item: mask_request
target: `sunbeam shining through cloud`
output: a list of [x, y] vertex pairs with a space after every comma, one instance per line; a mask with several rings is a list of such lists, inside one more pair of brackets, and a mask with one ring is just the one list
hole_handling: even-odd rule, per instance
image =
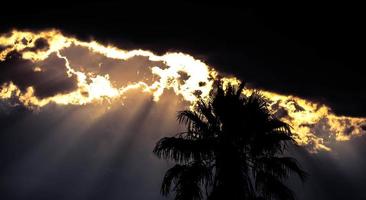
[[[150, 94], [155, 102], [159, 102], [160, 97], [168, 90], [172, 91], [189, 105], [193, 105], [199, 98], [206, 99], [216, 78], [221, 77], [225, 84], [240, 84], [239, 80], [234, 77], [222, 74], [203, 62], [189, 55], [178, 52], [168, 52], [162, 55], [157, 55], [149, 51], [141, 50], [126, 51], [111, 45], [104, 45], [96, 41], [81, 41], [73, 37], [63, 35], [61, 31], [55, 30], [48, 30], [40, 32], [14, 31], [0, 36], [0, 66], [3, 71], [0, 77], [0, 100], [9, 102], [9, 106], [22, 105], [30, 109], [40, 109], [48, 104], [73, 105], [83, 105], [97, 103], [123, 102], [130, 95], [129, 91], [137, 91]], [[287, 122], [292, 126], [294, 134], [293, 138], [302, 146], [306, 146], [309, 151], [314, 153], [320, 150], [330, 151], [329, 143], [337, 141], [346, 141], [358, 136], [365, 134], [365, 128], [366, 118], [360, 118], [335, 115], [327, 105], [292, 96], [281, 95], [270, 91], [260, 91], [264, 96], [270, 100], [270, 108], [278, 117]], [[246, 92], [252, 92], [256, 88], [250, 88]]]

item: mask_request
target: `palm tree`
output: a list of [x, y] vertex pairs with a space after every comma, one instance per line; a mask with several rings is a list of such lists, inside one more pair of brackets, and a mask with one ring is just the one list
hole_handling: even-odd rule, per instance
[[187, 126], [186, 131], [179, 133], [175, 136], [162, 138], [156, 145], [153, 151], [159, 158], [173, 160], [177, 164], [167, 171], [163, 179], [161, 193], [166, 196], [173, 190], [175, 194], [175, 200], [199, 200], [203, 199], [216, 200], [228, 199], [232, 200], [261, 199], [269, 200], [273, 199], [290, 200], [294, 199], [294, 194], [283, 182], [293, 173], [298, 175], [303, 182], [307, 176], [294, 158], [283, 156], [289, 143], [296, 143], [291, 137], [291, 131], [289, 125], [274, 117], [268, 106], [268, 101], [259, 92], [255, 92], [250, 95], [243, 95], [244, 83], [237, 87], [229, 85], [224, 89], [222, 82], [217, 80], [208, 100], [198, 102], [194, 110], [186, 110], [178, 112], [177, 120]]

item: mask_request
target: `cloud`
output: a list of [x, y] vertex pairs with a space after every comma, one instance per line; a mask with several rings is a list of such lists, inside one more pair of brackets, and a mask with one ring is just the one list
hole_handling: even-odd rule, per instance
[[28, 87], [33, 87], [35, 90], [35, 96], [40, 98], [44, 98], [54, 96], [58, 94], [64, 94], [74, 90], [77, 88], [77, 82], [76, 75], [68, 76], [67, 69], [65, 65], [65, 61], [59, 58], [54, 54], [50, 55], [47, 59], [40, 61], [34, 62], [30, 60], [23, 59], [21, 53], [14, 51], [8, 53], [3, 62], [0, 62], [1, 73], [0, 76], [0, 85], [11, 82], [18, 86], [21, 91], [25, 92]]
[[146, 56], [135, 56], [128, 59], [124, 60], [113, 58], [109, 58], [101, 53], [91, 51], [90, 48], [73, 45], [68, 48], [62, 50], [61, 53], [63, 55], [67, 58], [73, 68], [78, 71], [82, 71], [88, 73], [103, 75], [108, 75], [110, 79], [115, 85], [117, 87], [122, 87], [135, 82], [143, 81], [147, 84], [150, 85], [159, 77], [155, 77], [155, 80], [152, 73], [152, 67], [158, 66], [159, 68], [164, 69], [168, 68], [164, 62], [160, 61], [152, 61]]
[[[139, 49], [130, 51], [118, 48], [112, 45], [104, 45], [96, 41], [83, 41], [76, 38], [63, 35], [59, 30], [48, 30], [37, 32], [13, 31], [9, 34], [0, 37], [0, 44], [4, 47], [0, 53], [1, 65], [4, 72], [0, 76], [2, 86], [0, 92], [1, 99], [15, 102], [29, 108], [41, 108], [50, 104], [67, 105], [84, 105], [96, 103], [108, 103], [119, 102], [123, 105], [125, 100], [131, 97], [131, 91], [137, 91], [136, 95], [150, 94], [156, 103], [169, 91], [177, 96], [192, 107], [199, 98], [207, 99], [213, 86], [213, 80], [219, 76], [227, 84], [239, 84], [240, 82], [237, 78], [224, 75], [200, 60], [180, 52], [168, 52], [159, 56], [152, 52]], [[261, 90], [262, 94], [270, 100], [270, 107], [276, 116], [291, 125], [294, 133], [293, 137], [297, 143], [308, 148], [310, 152], [330, 151], [333, 142], [347, 141], [354, 137], [358, 137], [365, 134], [364, 126], [366, 119], [361, 117], [338, 116], [328, 105], [293, 95], [285, 95], [270, 91]], [[246, 92], [250, 93], [257, 88], [250, 88]]]

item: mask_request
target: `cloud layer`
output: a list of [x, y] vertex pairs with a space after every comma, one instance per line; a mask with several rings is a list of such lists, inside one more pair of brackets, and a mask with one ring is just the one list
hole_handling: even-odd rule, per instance
[[[104, 45], [95, 41], [82, 41], [75, 38], [66, 36], [57, 30], [49, 30], [38, 32], [14, 31], [0, 37], [0, 64], [2, 72], [0, 76], [0, 98], [4, 101], [13, 102], [12, 105], [20, 105], [30, 108], [41, 108], [49, 104], [74, 105], [84, 105], [93, 103], [110, 102], [117, 101], [123, 103], [125, 99], [129, 97], [131, 91], [150, 94], [154, 101], [158, 101], [165, 92], [171, 91], [189, 105], [193, 105], [200, 98], [206, 99], [212, 87], [214, 77], [222, 76], [225, 83], [236, 84], [240, 82], [234, 77], [228, 77], [221, 74], [200, 60], [186, 54], [169, 52], [159, 56], [149, 51], [139, 50], [133, 50], [129, 51], [117, 48], [111, 45]], [[364, 127], [365, 119], [335, 115], [328, 106], [290, 95], [283, 95], [268, 91], [261, 91], [270, 101], [270, 107], [277, 116], [290, 124], [294, 130], [294, 138], [300, 145], [307, 146], [312, 153], [321, 150], [331, 151], [329, 144], [335, 141], [345, 141], [365, 133]], [[254, 91], [253, 87], [248, 92]]]

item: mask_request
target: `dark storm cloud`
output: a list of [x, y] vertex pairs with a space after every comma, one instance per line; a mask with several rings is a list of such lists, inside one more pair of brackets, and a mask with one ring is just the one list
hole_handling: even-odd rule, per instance
[[[29, 87], [33, 87], [35, 91], [35, 95], [41, 98], [53, 96], [59, 94], [66, 93], [76, 89], [77, 85], [77, 80], [75, 75], [68, 77], [67, 70], [65, 64], [65, 60], [58, 58], [56, 54], [51, 54], [46, 60], [34, 62], [29, 60], [23, 59], [20, 53], [13, 51], [6, 56], [5, 61], [0, 62], [0, 67], [1, 71], [0, 76], [0, 85], [6, 83], [13, 82], [17, 86], [24, 92]], [[36, 41], [36, 46], [34, 50], [41, 48], [45, 48], [46, 45], [44, 43], [37, 45]], [[40, 71], [35, 70], [36, 67], [40, 68]]]

